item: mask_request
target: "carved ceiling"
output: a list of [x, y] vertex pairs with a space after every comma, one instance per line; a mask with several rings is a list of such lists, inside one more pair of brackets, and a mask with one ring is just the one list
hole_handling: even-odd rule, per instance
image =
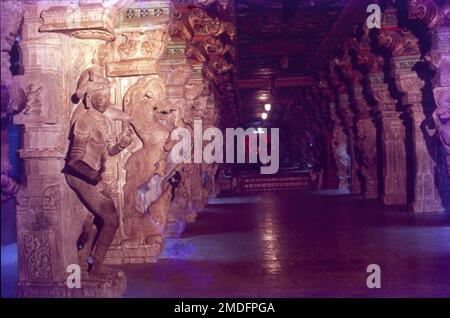
[[[305, 86], [304, 79], [307, 78], [306, 67], [329, 32], [346, 4], [346, 0], [238, 0], [236, 5], [237, 42], [238, 52], [238, 68], [237, 72], [242, 121], [247, 122], [256, 121], [260, 116], [267, 96], [273, 106], [270, 116], [272, 120], [277, 118], [276, 114], [296, 88], [293, 87]], [[265, 78], [269, 84], [248, 84]], [[299, 80], [297, 85], [295, 80], [287, 80], [291, 83], [286, 85], [285, 79], [304, 78]], [[280, 84], [283, 79], [285, 84]]]
[[323, 0], [319, 1], [302, 0], [298, 1], [243, 0], [236, 3], [238, 36], [237, 40], [239, 51], [239, 78], [270, 77], [283, 75], [287, 76], [300, 75], [304, 73], [304, 67], [332, 26], [343, 7], [344, 1]]

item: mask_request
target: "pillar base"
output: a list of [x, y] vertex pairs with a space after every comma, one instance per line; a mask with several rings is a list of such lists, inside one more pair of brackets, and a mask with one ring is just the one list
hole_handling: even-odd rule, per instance
[[166, 238], [176, 238], [180, 237], [181, 233], [183, 233], [185, 229], [185, 221], [183, 220], [172, 220], [174, 221], [169, 221], [166, 225], [165, 231], [164, 233]]
[[385, 196], [383, 195], [381, 199], [382, 199], [383, 204], [388, 205], [406, 205], [406, 197], [403, 195], [397, 194], [399, 195], [392, 194], [390, 194]]
[[154, 263], [157, 261], [163, 249], [164, 239], [159, 235], [155, 235], [154, 237], [148, 238], [146, 243], [139, 242], [131, 239], [122, 241], [121, 244], [116, 245], [112, 245], [108, 251], [105, 261], [105, 264], [114, 265], [131, 264]]
[[349, 190], [349, 185], [347, 181], [345, 180], [339, 180], [339, 182], [338, 189], [341, 190]]
[[121, 272], [113, 279], [108, 281], [85, 280], [81, 279], [81, 288], [68, 288], [65, 281], [49, 283], [33, 283], [19, 282], [17, 288], [17, 297], [22, 298], [117, 298], [122, 296], [126, 289], [127, 284], [125, 275]]
[[369, 192], [364, 193], [364, 198], [367, 199], [377, 199], [378, 197], [378, 195], [376, 191], [375, 192], [371, 191]]
[[350, 188], [350, 192], [353, 194], [361, 194], [361, 186], [358, 184], [354, 185], [356, 184], [352, 184]]
[[435, 200], [415, 200], [410, 206], [412, 211], [416, 213], [437, 213], [444, 212], [445, 210], [441, 203]]

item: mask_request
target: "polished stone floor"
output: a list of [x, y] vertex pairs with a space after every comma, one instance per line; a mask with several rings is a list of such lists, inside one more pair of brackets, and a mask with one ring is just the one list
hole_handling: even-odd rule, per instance
[[[450, 215], [441, 214], [425, 215], [414, 215], [399, 208], [387, 209], [377, 202], [364, 200], [359, 197], [337, 191], [297, 192], [271, 192], [242, 197], [227, 197], [213, 200], [197, 222], [189, 226], [181, 238], [168, 240], [163, 257], [158, 263], [150, 265], [133, 265], [125, 268], [128, 279], [127, 297], [403, 297], [450, 296]], [[369, 264], [378, 264], [381, 268], [381, 289], [368, 289], [366, 283], [367, 276], [366, 269]]]
[[[337, 191], [297, 191], [293, 192], [269, 192], [237, 197], [224, 197], [212, 200], [204, 213], [200, 214], [197, 222], [189, 225], [181, 238], [167, 240], [163, 257], [156, 264], [130, 265], [123, 267], [129, 282], [125, 297], [424, 297], [439, 296], [450, 297], [450, 214], [411, 214], [399, 208], [385, 208], [376, 201], [364, 200], [360, 197]], [[368, 264], [378, 264], [381, 268], [381, 289], [370, 289], [366, 287], [367, 271]]]

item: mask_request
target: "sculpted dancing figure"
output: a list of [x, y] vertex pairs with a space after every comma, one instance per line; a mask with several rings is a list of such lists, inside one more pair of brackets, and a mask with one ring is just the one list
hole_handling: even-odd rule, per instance
[[104, 114], [109, 107], [110, 89], [106, 87], [88, 92], [85, 97], [88, 110], [75, 120], [72, 127], [71, 141], [64, 171], [68, 185], [76, 192], [81, 200], [92, 214], [99, 220], [100, 226], [96, 242], [93, 250], [92, 259], [90, 263], [89, 274], [99, 278], [110, 278], [116, 275], [115, 271], [103, 265], [106, 254], [113, 240], [119, 224], [119, 218], [112, 198], [111, 191], [107, 185], [102, 179], [103, 163], [106, 149], [111, 156], [118, 154], [131, 143], [131, 134], [129, 130], [122, 132], [117, 143], [113, 136], [111, 127]]
[[450, 89], [446, 88], [439, 88], [435, 90], [435, 98], [437, 107], [433, 114], [433, 118], [437, 131], [437, 133], [443, 147], [446, 163], [446, 173], [450, 178]]

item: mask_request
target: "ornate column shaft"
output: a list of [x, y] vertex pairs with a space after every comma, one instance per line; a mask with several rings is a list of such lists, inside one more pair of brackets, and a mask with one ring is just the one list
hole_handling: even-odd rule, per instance
[[64, 60], [64, 56], [70, 56], [70, 48], [64, 34], [54, 33], [40, 33], [38, 30], [41, 24], [41, 11], [51, 6], [51, 2], [39, 1], [25, 4], [25, 13], [20, 44], [20, 53], [25, 74], [19, 77], [21, 85], [26, 88], [27, 104], [24, 111], [14, 119], [15, 123], [22, 125], [23, 137], [23, 148], [19, 151], [25, 167], [23, 185], [18, 193], [17, 212], [17, 221], [19, 272], [18, 297], [73, 297], [118, 296], [123, 290], [103, 288], [84, 281], [81, 288], [69, 289], [66, 283], [67, 275], [67, 266], [71, 264], [79, 264], [78, 253], [76, 244], [87, 211], [79, 204], [74, 192], [69, 189], [61, 172], [64, 166], [70, 112], [68, 83], [69, 65]]
[[347, 135], [348, 154], [349, 154], [351, 161], [351, 178], [350, 189], [351, 193], [361, 193], [361, 182], [359, 176], [359, 164], [357, 159], [356, 150], [357, 144], [358, 144], [355, 133], [354, 116], [351, 105], [348, 86], [339, 78], [335, 68], [335, 62], [331, 62], [329, 65], [330, 69], [328, 74], [331, 86], [335, 91], [336, 97], [336, 108], [338, 115], [341, 119], [342, 126]]
[[337, 173], [336, 169], [335, 158], [333, 150], [333, 123], [330, 117], [329, 99], [331, 94], [330, 89], [326, 86], [324, 81], [319, 81], [317, 85], [312, 88], [314, 103], [318, 111], [319, 120], [320, 124], [319, 128], [322, 146], [323, 170], [323, 188], [333, 189], [338, 187]]
[[437, 107], [433, 112], [432, 117], [436, 130], [436, 136], [438, 140], [437, 155], [437, 184], [444, 206], [448, 209], [450, 205], [450, 118], [449, 114], [450, 108], [450, 34], [450, 4], [445, 2], [436, 2], [432, 0], [424, 0], [420, 1], [409, 1], [408, 8], [409, 19], [416, 20], [421, 20], [428, 29], [428, 34], [431, 38], [431, 49], [425, 57], [432, 65], [436, 72], [434, 77], [431, 81], [433, 88], [434, 98]]
[[350, 55], [350, 50], [354, 50], [354, 41], [350, 39], [344, 43], [344, 54], [336, 61], [340, 68], [344, 80], [347, 84], [351, 101], [352, 109], [355, 114], [354, 120], [355, 130], [356, 154], [362, 178], [362, 192], [365, 198], [378, 198], [377, 172], [376, 132], [376, 128], [372, 120], [368, 103], [363, 95], [363, 88], [361, 84], [363, 76], [352, 64], [352, 59]]
[[384, 74], [383, 70], [384, 60], [382, 56], [372, 53], [370, 39], [366, 28], [361, 38], [357, 43], [357, 53], [358, 58], [357, 62], [365, 77], [367, 85], [367, 96], [374, 104], [373, 116], [377, 116], [378, 126], [380, 130], [382, 161], [378, 163], [379, 169], [382, 169], [382, 187], [380, 196], [383, 203], [387, 205], [406, 205], [406, 156], [405, 147], [404, 126], [399, 114], [395, 109], [396, 101], [390, 97], [388, 86], [384, 81]]
[[380, 44], [390, 49], [392, 53], [391, 65], [391, 75], [395, 80], [398, 90], [404, 94], [401, 101], [402, 106], [405, 108], [411, 122], [411, 145], [413, 158], [411, 164], [411, 173], [409, 182], [413, 183], [413, 201], [410, 205], [413, 212], [440, 212], [444, 210], [438, 189], [436, 186], [436, 164], [434, 159], [436, 156], [436, 149], [435, 140], [424, 136], [424, 125], [427, 126], [431, 116], [431, 112], [427, 105], [422, 105], [423, 100], [422, 91], [424, 83], [413, 69], [416, 64], [420, 61], [420, 52], [418, 41], [411, 32], [395, 29], [396, 23], [396, 10], [389, 9], [384, 12], [383, 17], [386, 27], [391, 25], [394, 29], [390, 28], [382, 29], [378, 36]]
[[[217, 2], [209, 6], [208, 10], [200, 6], [191, 6], [186, 3], [181, 3], [177, 6], [170, 34], [186, 41], [187, 49], [186, 53], [194, 69], [193, 75], [188, 82], [190, 89], [188, 100], [188, 105], [191, 110], [192, 119], [202, 119], [204, 129], [217, 124], [219, 115], [222, 127], [232, 127], [237, 121], [237, 109], [236, 98], [232, 82], [235, 57], [234, 41], [236, 33], [233, 21], [233, 1], [227, 6], [222, 6]], [[189, 197], [188, 209], [186, 213], [186, 220], [194, 221], [198, 212], [202, 210], [211, 194], [206, 188], [210, 187], [211, 175], [217, 168], [193, 163], [189, 168]], [[219, 109], [222, 113], [218, 114]]]
[[[371, 117], [367, 111], [361, 111], [357, 116], [356, 124], [358, 136], [360, 156], [361, 158], [361, 170], [364, 180], [363, 194], [365, 198], [372, 199], [378, 197], [377, 166], [376, 136], [377, 136], [376, 128]], [[362, 94], [362, 88], [360, 85], [355, 87], [355, 99], [360, 109], [365, 107], [361, 105], [366, 104], [366, 103]]]
[[[191, 117], [191, 111], [185, 93], [185, 86], [189, 78], [192, 76], [193, 70], [188, 61], [186, 55], [186, 44], [184, 40], [176, 38], [172, 38], [168, 45], [165, 56], [161, 62], [161, 72], [166, 79], [166, 96], [174, 111], [174, 115], [173, 122], [176, 128], [182, 127], [185, 128]], [[177, 237], [185, 230], [187, 197], [185, 184], [187, 175], [186, 174], [185, 163], [176, 165], [169, 158], [167, 170], [174, 169], [175, 173], [172, 180], [177, 184], [172, 191], [172, 197], [169, 209], [164, 233], [166, 237]]]
[[381, 132], [381, 137], [383, 164], [383, 191], [381, 197], [383, 203], [387, 205], [403, 205], [407, 204], [406, 173], [405, 128], [399, 113], [395, 109], [396, 101], [392, 99], [388, 90], [388, 84], [383, 82], [384, 72], [369, 72], [370, 88], [377, 103], [376, 107], [378, 115]]
[[363, 94], [363, 88], [361, 84], [362, 74], [356, 70], [352, 68], [349, 79], [351, 80], [351, 95], [352, 93], [354, 107], [358, 112], [355, 117], [355, 121], [358, 144], [358, 153], [360, 160], [360, 168], [363, 179], [363, 193], [364, 197], [370, 199], [378, 197], [377, 166], [376, 137], [377, 136], [376, 127], [370, 114], [370, 110], [367, 102]]
[[[24, 15], [24, 11], [21, 2], [8, 2], [2, 1], [1, 4], [1, 68], [1, 145], [1, 195], [2, 207], [4, 202], [15, 196], [19, 188], [19, 184], [10, 176], [11, 168], [9, 158], [9, 148], [7, 127], [13, 115], [23, 110], [26, 102], [26, 96], [24, 91], [16, 81], [10, 69], [11, 52]], [[15, 213], [5, 208], [4, 213]], [[14, 205], [16, 203], [10, 202]]]
[[350, 161], [350, 157], [347, 151], [349, 149], [347, 137], [340, 119], [338, 118], [336, 110], [336, 103], [334, 99], [333, 93], [332, 92], [329, 104], [331, 118], [334, 122], [333, 132], [332, 130], [333, 137], [332, 144], [332, 148], [335, 158], [338, 179], [339, 181], [338, 188], [342, 190], [349, 190], [349, 170], [351, 162]]
[[361, 193], [362, 188], [361, 182], [359, 176], [359, 165], [356, 152], [357, 147], [358, 143], [357, 137], [355, 134], [354, 120], [354, 116], [351, 110], [350, 102], [350, 98], [347, 92], [340, 92], [338, 96], [338, 107], [342, 117], [343, 118], [344, 128], [348, 136], [348, 150], [351, 160], [351, 184], [350, 188], [352, 193]]
[[434, 85], [433, 92], [437, 107], [434, 111], [432, 116], [437, 130], [437, 136], [439, 140], [440, 147], [438, 147], [438, 171], [437, 175], [438, 181], [438, 187], [444, 205], [448, 210], [450, 207], [450, 102], [450, 17], [447, 16], [445, 24], [433, 30], [432, 37], [431, 61], [438, 69], [437, 73], [433, 81]]

